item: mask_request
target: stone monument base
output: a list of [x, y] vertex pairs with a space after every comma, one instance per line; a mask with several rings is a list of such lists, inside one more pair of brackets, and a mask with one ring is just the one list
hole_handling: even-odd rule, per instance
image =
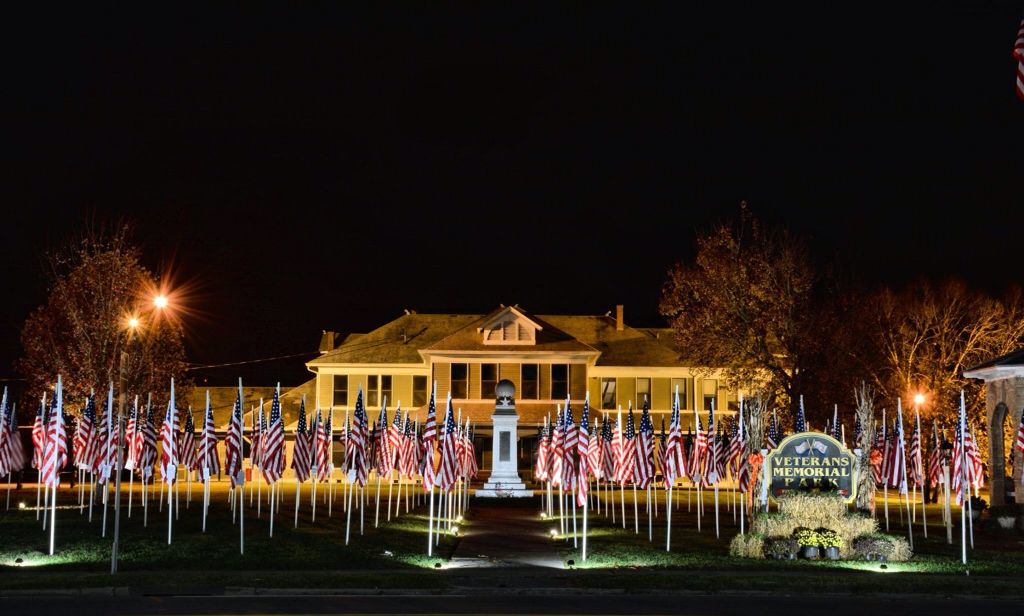
[[506, 482], [492, 476], [481, 488], [475, 490], [474, 495], [478, 497], [500, 497], [523, 498], [532, 497], [534, 493], [533, 490], [527, 489], [517, 476], [511, 478]]

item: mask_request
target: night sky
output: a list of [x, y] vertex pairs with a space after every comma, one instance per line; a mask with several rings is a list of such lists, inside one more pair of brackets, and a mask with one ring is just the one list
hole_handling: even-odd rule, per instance
[[[693, 255], [694, 235], [735, 214], [742, 199], [762, 218], [805, 234], [817, 258], [868, 284], [957, 276], [994, 293], [1022, 281], [1019, 237], [1024, 229], [1024, 103], [1014, 97], [1012, 47], [1022, 10], [1017, 2], [936, 2], [911, 6], [850, 4], [788, 10], [778, 3], [697, 8], [677, 2], [673, 11], [633, 2], [632, 10], [544, 3], [535, 11], [412, 3], [385, 13], [291, 2], [274, 10], [231, 4], [172, 13], [169, 5], [5, 13], [0, 200], [0, 377], [12, 377], [22, 321], [46, 297], [43, 255], [86, 225], [132, 219], [149, 266], [190, 287], [189, 360], [205, 364], [315, 351], [321, 330], [366, 331], [411, 308], [423, 312], [484, 312], [502, 303], [518, 303], [535, 313], [603, 313], [622, 302], [631, 325], [658, 325], [657, 300], [668, 267]], [[300, 358], [269, 365], [195, 372], [214, 381], [237, 375], [296, 384], [304, 373]]]

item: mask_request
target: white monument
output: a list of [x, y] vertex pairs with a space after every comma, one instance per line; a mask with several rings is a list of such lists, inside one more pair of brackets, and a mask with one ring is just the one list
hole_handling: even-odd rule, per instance
[[515, 385], [510, 380], [501, 380], [496, 386], [497, 397], [495, 411], [491, 418], [493, 422], [492, 465], [491, 475], [482, 488], [476, 490], [475, 495], [482, 497], [533, 497], [533, 491], [527, 489], [519, 477], [517, 466], [518, 439], [517, 432], [518, 417], [516, 413], [514, 399]]

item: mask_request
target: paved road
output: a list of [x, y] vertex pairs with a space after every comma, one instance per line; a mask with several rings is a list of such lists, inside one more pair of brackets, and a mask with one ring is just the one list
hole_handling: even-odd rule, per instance
[[656, 614], [730, 615], [734, 614], [785, 615], [826, 612], [831, 616], [874, 614], [926, 615], [971, 613], [987, 614], [1016, 612], [1020, 602], [988, 599], [924, 599], [893, 597], [818, 596], [810, 598], [756, 595], [656, 595], [591, 594], [587, 595], [523, 595], [507, 596], [485, 595], [401, 595], [379, 596], [325, 595], [297, 596], [143, 596], [109, 597], [82, 596], [70, 597], [0, 597], [0, 611], [5, 614], [57, 614], [79, 616], [118, 614], [246, 614], [269, 613], [351, 614], [461, 614], [478, 613], [501, 614]]

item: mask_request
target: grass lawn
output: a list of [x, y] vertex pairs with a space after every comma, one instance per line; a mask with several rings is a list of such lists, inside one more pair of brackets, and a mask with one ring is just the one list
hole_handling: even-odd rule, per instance
[[[47, 557], [48, 539], [34, 515], [35, 489], [14, 495], [15, 508], [0, 513], [0, 589], [41, 588], [129, 587], [160, 592], [218, 592], [231, 588], [299, 588], [420, 589], [439, 591], [470, 586], [480, 588], [519, 588], [564, 587], [621, 589], [625, 592], [666, 591], [721, 592], [726, 591], [896, 593], [1022, 595], [1019, 579], [1024, 579], [1024, 541], [1019, 533], [997, 530], [984, 520], [975, 528], [976, 549], [970, 551], [968, 568], [959, 563], [958, 529], [954, 529], [954, 546], [947, 545], [938, 509], [929, 508], [930, 538], [924, 541], [919, 523], [915, 530], [915, 557], [911, 563], [889, 563], [883, 571], [878, 563], [745, 560], [728, 556], [728, 543], [738, 530], [723, 496], [720, 517], [721, 539], [715, 539], [713, 514], [704, 516], [702, 532], [696, 530], [696, 492], [687, 511], [685, 491], [676, 492], [682, 506], [673, 512], [672, 552], [665, 552], [665, 503], [659, 500], [659, 515], [653, 522], [653, 541], [648, 541], [643, 494], [639, 504], [640, 534], [634, 533], [632, 492], [626, 491], [626, 530], [618, 520], [591, 512], [588, 561], [562, 537], [553, 541], [564, 560], [574, 559], [575, 569], [436, 569], [433, 564], [449, 559], [459, 539], [444, 534], [432, 560], [426, 557], [426, 508], [422, 506], [389, 522], [382, 507], [380, 528], [373, 529], [374, 508], [371, 490], [362, 537], [358, 531], [358, 511], [354, 511], [350, 545], [344, 546], [345, 519], [340, 491], [329, 518], [320, 499], [316, 525], [311, 524], [308, 489], [303, 490], [298, 529], [293, 528], [294, 485], [285, 487], [285, 503], [275, 522], [274, 538], [269, 538], [268, 506], [264, 499], [260, 519], [247, 506], [245, 555], [238, 554], [238, 526], [232, 524], [225, 485], [214, 488], [206, 534], [201, 531], [201, 492], [194, 485], [192, 506], [186, 509], [183, 485], [180, 518], [174, 522], [173, 544], [166, 545], [167, 509], [160, 513], [152, 502], [148, 526], [144, 528], [137, 485], [132, 518], [122, 509], [120, 574], [112, 578], [109, 571], [113, 510], [109, 510], [107, 538], [101, 538], [102, 507], [95, 507], [92, 522], [78, 512], [75, 498], [66, 487], [59, 496], [56, 555]], [[540, 498], [506, 503], [509, 507], [532, 507], [537, 513], [538, 532], [544, 533], [558, 522], [540, 519]], [[906, 532], [891, 501], [890, 528], [895, 535]], [[472, 503], [461, 528], [473, 528]], [[713, 510], [711, 493], [704, 494], [708, 514]], [[18, 501], [26, 502], [31, 508], [17, 510]], [[582, 531], [582, 511], [576, 523]]]

